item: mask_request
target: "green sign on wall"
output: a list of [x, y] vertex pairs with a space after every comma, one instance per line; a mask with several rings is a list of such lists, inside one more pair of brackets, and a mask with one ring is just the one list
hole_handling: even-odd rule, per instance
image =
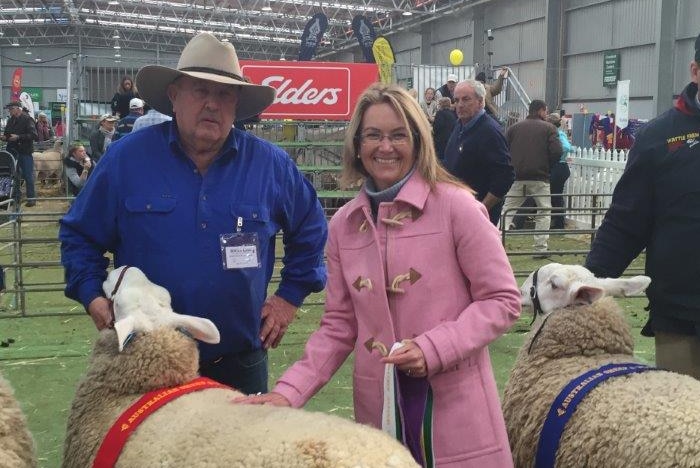
[[620, 54], [617, 52], [604, 52], [603, 75], [603, 86], [613, 88], [617, 86], [617, 81], [619, 80], [620, 62]]
[[22, 90], [23, 92], [27, 92], [30, 96], [35, 106], [42, 103], [43, 92], [43, 88], [29, 87], [23, 87]]

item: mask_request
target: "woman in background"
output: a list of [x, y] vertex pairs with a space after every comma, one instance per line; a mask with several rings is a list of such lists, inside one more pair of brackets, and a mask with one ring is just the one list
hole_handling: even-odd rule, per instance
[[135, 97], [140, 97], [130, 76], [124, 76], [122, 79], [118, 88], [112, 99], [111, 104], [112, 115], [122, 118], [129, 114], [129, 101]]

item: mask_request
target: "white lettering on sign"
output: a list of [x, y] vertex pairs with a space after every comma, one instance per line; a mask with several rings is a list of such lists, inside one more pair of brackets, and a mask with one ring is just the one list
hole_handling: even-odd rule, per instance
[[292, 86], [292, 80], [283, 76], [274, 75], [266, 78], [262, 81], [262, 85], [273, 86], [277, 91], [274, 103], [314, 105], [320, 102], [327, 105], [332, 105], [338, 103], [338, 96], [343, 88], [325, 88], [320, 90], [312, 86], [314, 81], [311, 79], [306, 80], [301, 86], [297, 87]]

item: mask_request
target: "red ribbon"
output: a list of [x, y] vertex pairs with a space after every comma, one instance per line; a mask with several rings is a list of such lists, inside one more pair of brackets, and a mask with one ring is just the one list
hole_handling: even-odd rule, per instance
[[189, 382], [176, 387], [155, 390], [144, 395], [135, 403], [123, 412], [107, 433], [100, 446], [93, 464], [93, 468], [112, 468], [117, 461], [122, 450], [131, 433], [151, 414], [169, 402], [183, 395], [197, 391], [212, 388], [231, 388], [225, 385], [204, 377], [200, 377]]

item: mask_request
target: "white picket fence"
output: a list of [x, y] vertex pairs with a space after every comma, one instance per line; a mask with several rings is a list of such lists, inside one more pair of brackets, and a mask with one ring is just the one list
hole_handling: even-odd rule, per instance
[[593, 228], [599, 226], [605, 212], [610, 204], [613, 190], [625, 167], [627, 159], [627, 154], [624, 150], [614, 151], [596, 148], [592, 149], [578, 148], [571, 155], [570, 169], [571, 175], [567, 182], [565, 187], [567, 210], [567, 218], [575, 221], [577, 226]]

